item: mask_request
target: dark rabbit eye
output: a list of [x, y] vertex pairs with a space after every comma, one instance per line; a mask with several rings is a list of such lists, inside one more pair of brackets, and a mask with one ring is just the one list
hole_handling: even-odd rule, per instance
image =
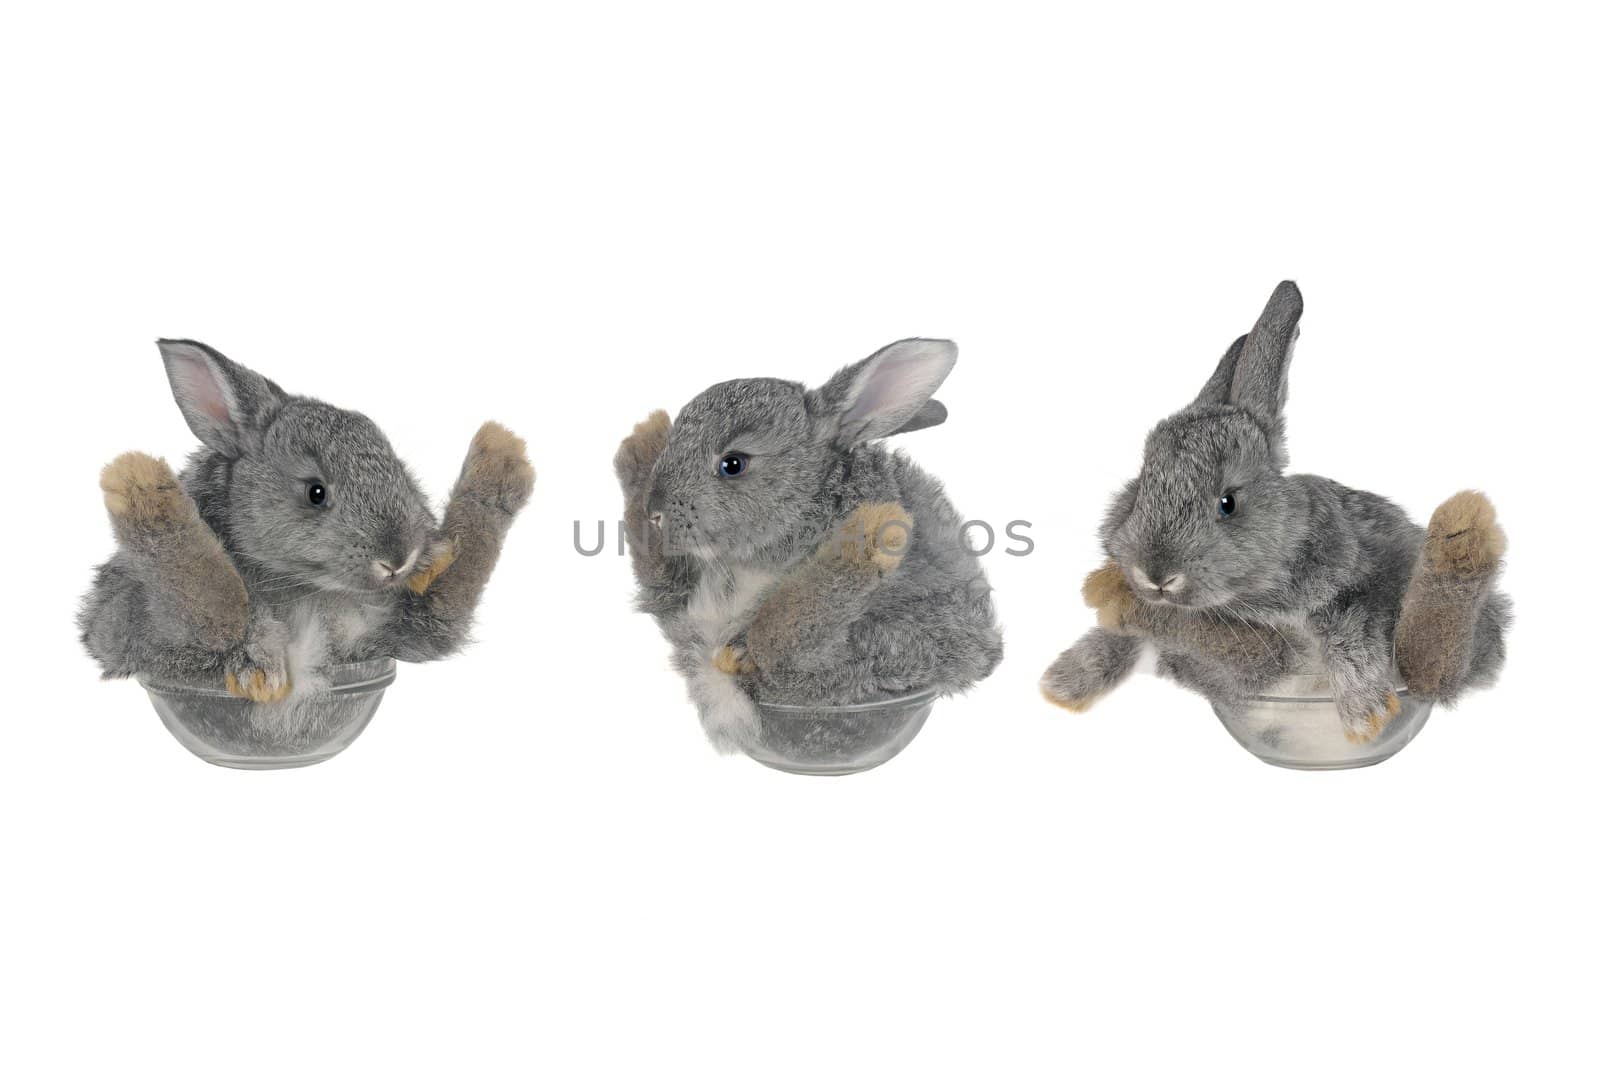
[[1233, 490], [1228, 490], [1222, 495], [1218, 502], [1218, 513], [1225, 518], [1234, 514], [1236, 507], [1236, 499]]
[[310, 482], [307, 487], [307, 499], [312, 506], [320, 508], [328, 506], [329, 495], [325, 486], [319, 482]]
[[749, 463], [749, 457], [739, 453], [730, 453], [720, 458], [718, 470], [720, 477], [732, 479], [740, 477], [747, 470]]

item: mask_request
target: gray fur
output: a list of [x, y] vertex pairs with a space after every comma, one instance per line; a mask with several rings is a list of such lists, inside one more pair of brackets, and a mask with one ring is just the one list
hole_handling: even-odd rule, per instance
[[[509, 459], [486, 453], [476, 438], [442, 525], [436, 522], [420, 489], [377, 425], [358, 413], [294, 395], [200, 343], [158, 342], [179, 409], [204, 446], [191, 456], [177, 484], [163, 484], [165, 464], [147, 457], [123, 457], [107, 468], [107, 491], [118, 550], [100, 569], [78, 615], [84, 644], [108, 678], [136, 675], [211, 687], [254, 670], [298, 689], [324, 663], [390, 656], [414, 662], [449, 655], [467, 640], [471, 615], [513, 517], [531, 492], [532, 476], [517, 442]], [[310, 504], [307, 485], [313, 480], [325, 485], [331, 504], [321, 509]], [[452, 562], [419, 594], [407, 582], [445, 565], [447, 551]], [[118, 481], [115, 473], [131, 458], [141, 477]], [[395, 573], [384, 576], [375, 561], [390, 562]]]
[[[1359, 736], [1381, 725], [1393, 680], [1396, 624], [1422, 548], [1424, 532], [1388, 499], [1311, 475], [1286, 476], [1284, 417], [1288, 368], [1303, 306], [1297, 286], [1285, 281], [1275, 291], [1255, 327], [1231, 346], [1194, 402], [1156, 426], [1148, 436], [1141, 473], [1117, 494], [1100, 529], [1103, 547], [1125, 581], [1111, 631], [1097, 631], [1064, 653], [1043, 679], [1047, 695], [1081, 706], [1124, 678], [1129, 638], [1155, 646], [1158, 672], [1226, 707], [1269, 687], [1310, 658], [1325, 663], [1346, 729]], [[1449, 701], [1467, 686], [1489, 683], [1501, 663], [1509, 602], [1485, 588], [1463, 638], [1439, 628], [1418, 638], [1470, 643], [1472, 666], [1461, 679], [1428, 695]], [[1237, 502], [1232, 516], [1220, 515], [1217, 502], [1229, 490]], [[1151, 588], [1177, 575], [1183, 583], [1173, 591]]]
[[[616, 467], [625, 502], [625, 528], [639, 585], [638, 606], [658, 620], [713, 743], [722, 750], [736, 749], [755, 727], [752, 701], [838, 706], [931, 687], [944, 694], [964, 690], [990, 674], [1001, 658], [1001, 643], [984, 571], [960, 539], [961, 519], [938, 482], [877, 439], [943, 420], [944, 408], [929, 399], [956, 360], [953, 343], [910, 339], [847, 368], [816, 390], [778, 379], [741, 379], [715, 385], [688, 403], [671, 426], [662, 412], [641, 424], [618, 452]], [[904, 557], [887, 569], [829, 547], [859, 506], [898, 503], [914, 525]], [[733, 450], [751, 456], [749, 470], [737, 480], [718, 477], [717, 462]], [[723, 646], [744, 657], [749, 674], [722, 673], [709, 663]]]
[[1051, 699], [1073, 711], [1084, 711], [1103, 694], [1115, 688], [1135, 669], [1144, 641], [1139, 637], [1097, 627], [1090, 630], [1052, 664], [1042, 680], [1042, 688]]

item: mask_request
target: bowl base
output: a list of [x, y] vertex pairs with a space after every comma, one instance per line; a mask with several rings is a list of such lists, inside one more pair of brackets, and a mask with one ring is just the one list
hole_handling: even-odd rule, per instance
[[332, 753], [293, 757], [271, 758], [230, 757], [198, 752], [191, 747], [190, 751], [207, 763], [228, 769], [258, 771], [266, 771], [303, 768], [319, 764], [331, 758], [338, 753]]
[[787, 764], [764, 759], [751, 755], [751, 759], [761, 765], [780, 772], [797, 775], [815, 777], [841, 777], [868, 771], [883, 765], [890, 757], [873, 762], [844, 766], [807, 766]]
[[937, 695], [930, 690], [847, 708], [811, 708], [785, 705], [757, 704], [759, 739], [744, 745], [745, 754], [759, 764], [785, 773], [816, 777], [841, 777], [877, 768], [902, 752], [922, 729]]
[[1374, 766], [1392, 758], [1397, 753], [1392, 751], [1374, 755], [1361, 757], [1343, 761], [1311, 762], [1301, 762], [1271, 758], [1256, 752], [1251, 752], [1261, 761], [1272, 766], [1286, 769], [1311, 772], [1348, 770]]

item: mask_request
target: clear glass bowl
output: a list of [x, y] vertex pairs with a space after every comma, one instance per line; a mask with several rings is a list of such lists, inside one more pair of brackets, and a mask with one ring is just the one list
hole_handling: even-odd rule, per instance
[[1241, 710], [1230, 712], [1212, 705], [1219, 719], [1239, 744], [1263, 761], [1277, 766], [1306, 770], [1335, 770], [1369, 766], [1386, 760], [1408, 744], [1422, 728], [1430, 714], [1433, 702], [1412, 698], [1404, 688], [1397, 689], [1402, 711], [1387, 723], [1377, 738], [1365, 743], [1352, 742], [1345, 735], [1332, 696], [1330, 679], [1324, 674], [1292, 674], [1271, 692], [1251, 697]]
[[855, 773], [875, 768], [901, 752], [921, 730], [938, 695], [931, 689], [856, 705], [832, 707], [812, 707], [757, 703], [760, 740], [745, 747], [746, 755], [769, 767], [794, 774], [835, 776]]
[[297, 689], [281, 703], [259, 704], [220, 690], [140, 679], [166, 728], [191, 752], [210, 763], [235, 769], [276, 769], [308, 766], [325, 760], [345, 750], [369, 724], [395, 674], [395, 661], [385, 658], [327, 667], [318, 680]]

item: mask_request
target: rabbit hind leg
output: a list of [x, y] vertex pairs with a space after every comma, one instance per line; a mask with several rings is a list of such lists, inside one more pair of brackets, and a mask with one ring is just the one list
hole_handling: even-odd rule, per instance
[[247, 598], [243, 581], [222, 547], [165, 461], [132, 451], [116, 458], [102, 470], [100, 482], [115, 537], [128, 562], [139, 569], [152, 610], [158, 610], [157, 601], [186, 623], [194, 644], [211, 649], [225, 648], [242, 641], [248, 622]]
[[79, 613], [80, 641], [102, 670], [102, 678], [112, 679], [143, 675], [168, 680], [214, 685], [223, 672], [227, 650], [196, 645], [188, 639], [188, 627], [158, 598], [152, 597], [125, 552], [119, 554], [100, 567]]
[[1507, 543], [1489, 500], [1478, 492], [1461, 492], [1440, 505], [1434, 514], [1403, 601], [1395, 639], [1396, 662], [1411, 692], [1420, 697], [1449, 702], [1467, 688], [1493, 679], [1504, 657], [1502, 632], [1509, 617], [1509, 601], [1492, 590]]
[[98, 569], [92, 586], [79, 613], [80, 639], [85, 648], [102, 669], [102, 677], [108, 679], [128, 677], [140, 671], [148, 657], [141, 653], [143, 627], [139, 624], [146, 611], [142, 588], [119, 559], [114, 558]]

